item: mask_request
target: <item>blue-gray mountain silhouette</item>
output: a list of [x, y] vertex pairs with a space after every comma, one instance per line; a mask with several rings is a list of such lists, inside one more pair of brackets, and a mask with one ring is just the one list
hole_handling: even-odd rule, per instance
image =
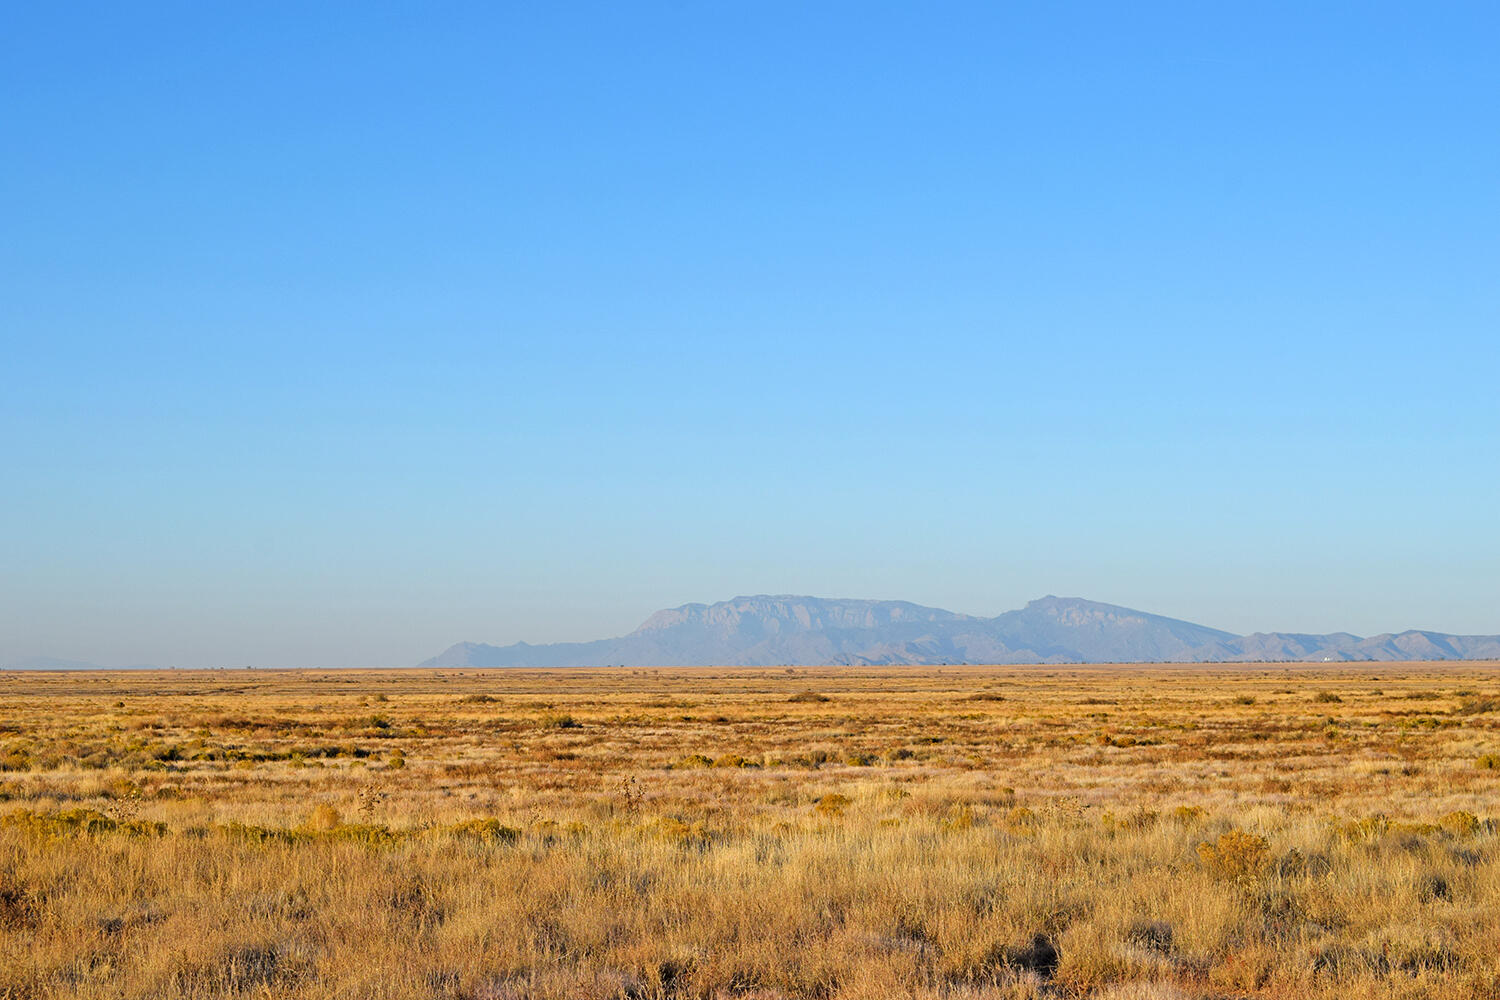
[[740, 665], [744, 666], [881, 665], [1235, 661], [1383, 661], [1500, 658], [1500, 636], [1462, 636], [1413, 631], [1362, 638], [1348, 633], [1325, 634], [1259, 633], [1245, 636], [1096, 601], [1049, 596], [989, 619], [904, 602], [762, 595], [736, 598], [710, 605], [690, 604], [656, 613], [628, 636], [585, 642], [502, 646], [461, 642], [420, 665], [426, 667], [491, 667]]

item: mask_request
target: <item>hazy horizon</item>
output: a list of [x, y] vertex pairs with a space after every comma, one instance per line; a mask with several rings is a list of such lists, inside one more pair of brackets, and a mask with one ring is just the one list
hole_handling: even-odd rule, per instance
[[13, 154], [0, 161], [0, 359], [7, 377], [0, 398], [0, 663], [41, 655], [106, 664], [405, 665], [458, 641], [539, 643], [623, 635], [659, 609], [759, 592], [895, 599], [989, 617], [1051, 592], [1116, 604], [1231, 631], [1500, 633], [1500, 343], [1500, 141], [1495, 6], [1232, 8], [1179, 5], [910, 9], [834, 4], [690, 10], [672, 7], [300, 9], [37, 7], [13, 10], [0, 51], [0, 102]]
[[[200, 668], [233, 668], [249, 666], [267, 669], [290, 668], [330, 669], [335, 668], [384, 667], [400, 668], [414, 665], [414, 661], [327, 662], [275, 663], [208, 662], [192, 663], [160, 663], [134, 662], [96, 663], [92, 661], [80, 661], [67, 657], [55, 657], [48, 654], [38, 654], [30, 657], [16, 657], [10, 661], [0, 660], [0, 668], [16, 665], [26, 660], [47, 659], [72, 662], [57, 665], [59, 669], [98, 667], [109, 669], [165, 667]], [[671, 610], [694, 605], [709, 605], [753, 597], [780, 597], [884, 602], [895, 601], [933, 608], [938, 606], [906, 601], [902, 598], [836, 597], [828, 595], [756, 595], [742, 594], [716, 601], [686, 602], [668, 607], [658, 608], [653, 611]], [[543, 645], [553, 642], [586, 642], [626, 635], [632, 632], [646, 621], [647, 615], [630, 627], [621, 629], [619, 633], [570, 636], [553, 640], [512, 639], [494, 643], [482, 638], [459, 639], [447, 645], [464, 642], [476, 642], [499, 646], [520, 642]], [[1311, 631], [1315, 634], [1328, 634], [1353, 631], [1344, 629], [1300, 630], [1270, 627], [1240, 632], [1229, 628], [1223, 631], [1246, 635], [1261, 632], [1289, 633]], [[1013, 611], [1032, 602], [1028, 601], [1010, 608], [986, 612], [972, 612], [951, 608], [938, 609], [979, 618], [989, 618], [1006, 611]], [[1409, 628], [1424, 631], [1443, 632], [1447, 634], [1466, 634], [1419, 626], [1389, 628], [1367, 633], [1354, 633], [1364, 637], [1377, 634], [1404, 632]], [[1114, 602], [1104, 601], [1098, 603], [1121, 607], [1151, 615], [1161, 614], [1149, 608], [1134, 608]], [[1213, 622], [1193, 621], [1169, 614], [1161, 616], [1211, 628], [1218, 628]], [[1053, 597], [1078, 598], [1078, 595], [1049, 595], [1031, 599], [1036, 600]], [[1500, 633], [1466, 633], [1477, 636]], [[1352, 663], [1381, 661], [1348, 661]]]

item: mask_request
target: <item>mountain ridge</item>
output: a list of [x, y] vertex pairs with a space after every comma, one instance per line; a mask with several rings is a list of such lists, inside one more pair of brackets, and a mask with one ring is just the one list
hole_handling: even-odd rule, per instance
[[1049, 595], [988, 619], [900, 601], [822, 598], [784, 594], [740, 596], [711, 604], [691, 603], [653, 613], [635, 631], [616, 638], [534, 645], [522, 642], [501, 646], [462, 641], [418, 665], [423, 667], [694, 666], [932, 665], [958, 663], [1297, 662], [1341, 662], [1500, 658], [1500, 636], [1458, 635], [1416, 629], [1364, 637], [1345, 632], [1327, 633], [1260, 632], [1243, 635], [1117, 605]]

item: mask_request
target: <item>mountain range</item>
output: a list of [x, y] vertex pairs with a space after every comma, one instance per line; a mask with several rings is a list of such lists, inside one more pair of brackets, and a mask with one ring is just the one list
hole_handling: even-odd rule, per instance
[[903, 602], [758, 594], [707, 605], [694, 603], [655, 613], [631, 634], [617, 638], [536, 645], [520, 642], [503, 647], [463, 641], [419, 665], [425, 667], [674, 666], [705, 665], [746, 666], [882, 665], [1153, 662], [1384, 661], [1500, 658], [1500, 636], [1463, 636], [1416, 630], [1362, 637], [1348, 633], [1312, 634], [1269, 632], [1242, 635], [1118, 606], [1074, 598], [1047, 596], [989, 619]]

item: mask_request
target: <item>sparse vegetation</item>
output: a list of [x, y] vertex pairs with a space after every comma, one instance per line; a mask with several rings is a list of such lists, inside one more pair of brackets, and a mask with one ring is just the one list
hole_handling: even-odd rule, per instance
[[[1500, 994], [1500, 830], [1494, 805], [1500, 774], [1487, 669], [1401, 666], [1359, 672], [1122, 668], [372, 672], [217, 674], [0, 674], [0, 997], [548, 998], [922, 1000], [1193, 998], [1465, 998]], [[1341, 705], [1337, 719], [1309, 714], [1308, 701]]]

